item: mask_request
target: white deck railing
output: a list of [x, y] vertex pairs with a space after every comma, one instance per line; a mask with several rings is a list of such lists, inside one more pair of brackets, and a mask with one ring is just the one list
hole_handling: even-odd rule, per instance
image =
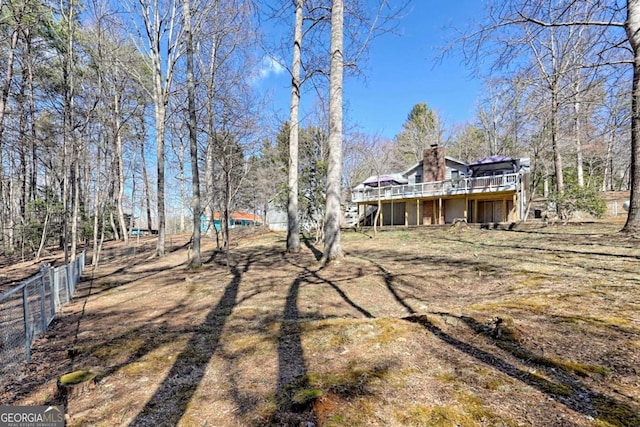
[[362, 189], [354, 189], [352, 192], [352, 202], [356, 203], [360, 202], [377, 201], [379, 196], [382, 201], [389, 200], [434, 197], [456, 195], [460, 195], [493, 192], [515, 190], [519, 179], [519, 174], [515, 173], [511, 174], [472, 178], [462, 178], [455, 180], [450, 180], [413, 184], [397, 185], [382, 187], [379, 189], [376, 187], [369, 187]]

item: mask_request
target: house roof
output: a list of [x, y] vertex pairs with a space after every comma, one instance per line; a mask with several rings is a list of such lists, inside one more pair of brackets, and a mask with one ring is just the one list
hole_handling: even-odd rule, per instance
[[[259, 222], [263, 222], [260, 216], [249, 213], [242, 211], [235, 211], [230, 214], [230, 219], [235, 220], [245, 220]], [[218, 221], [221, 217], [221, 213], [217, 210], [214, 214], [214, 219]]]
[[468, 165], [468, 163], [459, 159], [453, 157], [447, 156], [445, 156], [445, 160], [446, 160], [466, 166]]
[[492, 157], [487, 157], [479, 160], [475, 162], [469, 164], [469, 166], [497, 163], [506, 162], [510, 162], [515, 160], [517, 160], [510, 157], [502, 156], [490, 156]]
[[[411, 173], [415, 169], [420, 167], [421, 168], [424, 162], [424, 160], [419, 160], [419, 161], [415, 163], [401, 173], [402, 176], [406, 176]], [[467, 163], [463, 161], [453, 157], [447, 156], [445, 156], [445, 160], [451, 162], [459, 164], [467, 167]]]
[[423, 161], [424, 160], [420, 160], [412, 165], [407, 169], [400, 174], [403, 176], [405, 176], [409, 174], [415, 169], [419, 167], [422, 167]]
[[404, 184], [408, 183], [408, 180], [400, 174], [396, 173], [394, 174], [383, 175], [377, 176], [371, 176], [365, 180], [362, 184], [368, 186], [377, 186], [378, 182], [383, 183], [390, 183], [388, 182], [399, 184]]

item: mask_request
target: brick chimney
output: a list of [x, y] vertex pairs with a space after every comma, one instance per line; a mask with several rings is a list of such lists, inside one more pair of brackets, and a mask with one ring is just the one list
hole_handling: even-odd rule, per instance
[[424, 150], [423, 167], [423, 182], [443, 181], [445, 178], [445, 152], [444, 148], [437, 145], [432, 145], [431, 147]]

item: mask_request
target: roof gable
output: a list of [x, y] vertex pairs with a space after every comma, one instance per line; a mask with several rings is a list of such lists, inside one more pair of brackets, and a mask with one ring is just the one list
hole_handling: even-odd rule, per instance
[[377, 187], [379, 182], [382, 186], [382, 184], [389, 184], [393, 185], [404, 184], [408, 183], [408, 180], [400, 174], [395, 173], [395, 174], [380, 175], [380, 176], [375, 175], [368, 178], [362, 183], [364, 186]]

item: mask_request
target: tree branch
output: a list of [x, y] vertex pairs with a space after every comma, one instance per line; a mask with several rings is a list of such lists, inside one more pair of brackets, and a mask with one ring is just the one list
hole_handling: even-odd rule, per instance
[[534, 18], [523, 15], [520, 11], [518, 14], [523, 20], [518, 22], [528, 22], [544, 27], [556, 27], [579, 26], [596, 26], [615, 27], [619, 27], [624, 28], [625, 24], [624, 22], [610, 21], [576, 21], [554, 22], [547, 22]]

